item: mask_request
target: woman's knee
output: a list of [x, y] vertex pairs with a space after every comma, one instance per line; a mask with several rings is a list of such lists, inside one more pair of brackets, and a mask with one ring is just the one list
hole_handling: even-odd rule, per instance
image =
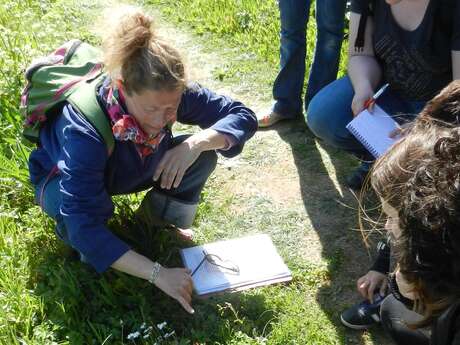
[[209, 175], [215, 170], [217, 164], [217, 160], [218, 158], [216, 153], [213, 149], [209, 151], [205, 151], [201, 153], [196, 162], [198, 170], [200, 170], [200, 172], [204, 174]]
[[306, 120], [308, 126], [315, 135], [324, 140], [333, 144], [341, 138], [345, 129], [346, 124], [352, 119], [351, 108], [351, 101], [353, 97], [353, 89], [347, 76], [331, 83], [318, 92], [311, 101], [307, 110], [307, 115]]

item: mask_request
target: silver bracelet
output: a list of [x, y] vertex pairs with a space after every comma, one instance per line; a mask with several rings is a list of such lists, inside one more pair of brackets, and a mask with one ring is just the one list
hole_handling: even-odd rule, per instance
[[149, 279], [147, 280], [152, 284], [154, 284], [159, 275], [160, 271], [160, 269], [163, 267], [158, 262], [154, 262], [153, 265], [152, 271]]

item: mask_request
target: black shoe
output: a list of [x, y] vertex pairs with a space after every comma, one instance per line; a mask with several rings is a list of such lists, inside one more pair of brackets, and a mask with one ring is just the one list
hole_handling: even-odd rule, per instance
[[366, 329], [375, 324], [380, 322], [380, 305], [384, 298], [377, 293], [374, 298], [374, 303], [371, 303], [367, 300], [353, 306], [343, 312], [340, 317], [342, 324], [350, 328], [358, 330]]
[[372, 163], [364, 162], [362, 162], [360, 166], [349, 176], [347, 177], [346, 182], [347, 186], [353, 190], [356, 191], [362, 190], [361, 189], [369, 173]]

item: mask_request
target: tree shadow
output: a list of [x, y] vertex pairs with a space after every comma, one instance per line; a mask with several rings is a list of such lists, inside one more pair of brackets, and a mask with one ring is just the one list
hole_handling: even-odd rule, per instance
[[[57, 342], [67, 341], [71, 344], [140, 344], [167, 343], [188, 340], [201, 343], [229, 343], [233, 338], [236, 331], [251, 336], [254, 330], [263, 333], [273, 316], [267, 309], [264, 296], [253, 294], [224, 294], [205, 299], [194, 299], [193, 304], [195, 315], [189, 315], [177, 302], [147, 282], [112, 270], [100, 275], [87, 265], [80, 262], [75, 252], [64, 245], [56, 239], [48, 246], [43, 246], [37, 242], [32, 243], [27, 249], [29, 255], [34, 257], [28, 285], [37, 287], [33, 290], [42, 301], [46, 320], [37, 320], [37, 324], [45, 324], [51, 328]], [[161, 262], [168, 267], [182, 266], [178, 248], [193, 245], [177, 238], [175, 234], [168, 230], [152, 227], [146, 228], [143, 224], [134, 222], [132, 217], [123, 218], [119, 216], [109, 226], [118, 236], [129, 243], [138, 252]], [[166, 326], [161, 330], [156, 326], [165, 322]], [[136, 337], [129, 341], [128, 337]]]
[[[360, 301], [355, 285], [356, 279], [367, 272], [372, 262], [369, 253], [374, 251], [373, 245], [368, 249], [363, 242], [363, 237], [358, 228], [358, 203], [356, 197], [345, 185], [345, 178], [360, 163], [347, 154], [324, 144], [316, 138], [308, 129], [303, 120], [281, 122], [275, 128], [281, 139], [290, 145], [300, 181], [301, 195], [305, 210], [311, 222], [313, 229], [319, 237], [322, 247], [322, 256], [328, 264], [328, 270], [330, 277], [330, 284], [320, 287], [315, 297], [342, 339], [346, 342], [365, 344], [366, 340], [370, 338], [374, 344], [390, 344], [391, 342], [378, 325], [365, 333], [348, 329], [340, 323], [340, 313], [348, 307]], [[336, 180], [332, 179], [328, 171], [335, 171]]]

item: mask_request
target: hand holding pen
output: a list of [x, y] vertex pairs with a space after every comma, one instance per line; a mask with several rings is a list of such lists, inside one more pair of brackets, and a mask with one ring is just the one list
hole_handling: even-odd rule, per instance
[[372, 97], [365, 101], [364, 106], [364, 108], [370, 110], [368, 111], [372, 111], [374, 104], [375, 106], [376, 101], [383, 93], [388, 87], [390, 85], [387, 83], [383, 85]]
[[388, 86], [388, 84], [384, 84], [375, 94], [372, 89], [356, 91], [352, 101], [352, 106], [351, 104], [353, 116], [357, 116], [359, 113], [365, 109], [367, 109], [371, 112], [376, 101], [386, 89]]

